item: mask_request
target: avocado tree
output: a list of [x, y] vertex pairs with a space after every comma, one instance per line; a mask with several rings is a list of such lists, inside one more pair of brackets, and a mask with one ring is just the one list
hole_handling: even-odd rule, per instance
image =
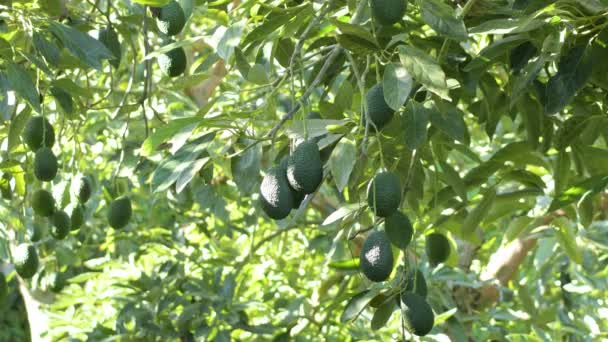
[[608, 338], [608, 0], [126, 0], [11, 0], [0, 3], [0, 341], [82, 340], [203, 341], [257, 340], [600, 341]]

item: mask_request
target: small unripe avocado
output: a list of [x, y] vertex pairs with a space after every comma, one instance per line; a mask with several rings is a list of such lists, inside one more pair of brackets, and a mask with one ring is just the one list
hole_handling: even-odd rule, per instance
[[164, 54], [162, 54], [157, 57], [157, 61], [160, 69], [163, 73], [170, 77], [175, 77], [183, 74], [186, 68], [187, 62], [185, 53], [183, 47], [178, 47], [171, 50]]
[[121, 46], [117, 34], [112, 27], [108, 27], [99, 31], [99, 35], [98, 37], [100, 42], [113, 54], [114, 58], [109, 60], [109, 62], [114, 68], [118, 68], [120, 64], [121, 58]]
[[413, 228], [411, 223], [409, 219], [406, 215], [401, 212], [397, 210], [391, 215], [386, 218], [384, 223], [386, 232], [388, 237], [392, 244], [401, 249], [406, 249], [412, 239], [413, 235]]
[[368, 236], [363, 245], [360, 254], [360, 268], [364, 275], [370, 280], [376, 282], [381, 282], [388, 279], [392, 271], [394, 261], [390, 242], [386, 234], [382, 231], [375, 231]]
[[65, 211], [61, 210], [56, 210], [52, 217], [53, 228], [52, 226], [51, 231], [51, 235], [56, 239], [61, 240], [65, 238], [69, 234], [71, 227], [71, 220], [69, 215]]
[[428, 290], [426, 281], [423, 274], [420, 270], [410, 270], [407, 274], [405, 280], [403, 291], [409, 292], [413, 292], [425, 298], [426, 298]]
[[395, 173], [389, 172], [382, 172], [377, 174], [369, 184], [367, 191], [367, 198], [369, 207], [377, 216], [384, 217], [391, 216], [399, 207], [401, 200], [401, 187], [399, 178]]
[[92, 182], [89, 177], [84, 176], [84, 177], [79, 178], [78, 183], [76, 188], [77, 190], [77, 197], [79, 202], [83, 204], [87, 202], [90, 198], [92, 193], [93, 188], [92, 186]]
[[449, 241], [446, 236], [440, 233], [433, 233], [426, 236], [426, 253], [430, 263], [434, 265], [441, 263], [447, 260], [450, 254], [450, 245]]
[[55, 140], [55, 136], [53, 128], [47, 119], [43, 117], [39, 116], [35, 116], [30, 118], [27, 122], [22, 133], [22, 137], [25, 143], [32, 151], [36, 151], [43, 146], [43, 139], [44, 141], [44, 146], [49, 147], [53, 147]]
[[71, 225], [71, 230], [77, 230], [81, 227], [84, 222], [84, 210], [82, 206], [80, 205], [74, 205], [72, 209], [70, 217]]
[[50, 148], [46, 147], [42, 147], [36, 152], [34, 162], [34, 173], [37, 178], [42, 181], [50, 181], [54, 179], [57, 174], [58, 166], [57, 159]]
[[371, 0], [370, 4], [373, 17], [380, 24], [385, 26], [389, 26], [394, 24], [401, 20], [405, 14], [407, 5], [407, 0]]
[[162, 7], [156, 11], [157, 15], [157, 23], [159, 31], [169, 36], [177, 35], [182, 30], [184, 26], [186, 21], [185, 14], [180, 4], [177, 1], [173, 0], [166, 5]]
[[36, 248], [32, 245], [28, 244], [20, 244], [16, 249], [13, 255], [15, 268], [18, 274], [23, 278], [27, 279], [32, 277], [36, 272], [38, 267], [39, 261], [37, 252]]
[[434, 325], [434, 314], [431, 307], [422, 296], [412, 292], [403, 292], [401, 295], [401, 304], [403, 317], [410, 330], [417, 336], [425, 336], [431, 331]]
[[115, 229], [119, 229], [125, 227], [129, 222], [131, 218], [132, 214], [132, 209], [131, 202], [129, 198], [125, 196], [118, 198], [111, 203], [109, 208], [108, 215], [108, 221], [110, 226]]
[[[306, 195], [303, 191], [298, 191], [294, 189], [290, 184], [289, 187], [291, 191], [293, 199], [293, 209], [298, 209], [300, 206]], [[280, 168], [282, 168], [287, 173], [287, 169], [289, 157], [285, 157], [281, 160], [280, 164]]]
[[306, 194], [311, 194], [318, 188], [322, 181], [323, 177], [323, 167], [318, 146], [314, 141], [307, 141], [298, 145], [288, 159], [287, 172], [287, 177], [292, 188]]
[[383, 128], [386, 124], [390, 122], [394, 115], [394, 111], [386, 102], [384, 96], [383, 87], [381, 84], [377, 84], [370, 88], [366, 96], [367, 104], [368, 108], [367, 117], [371, 123], [370, 122], [370, 127], [379, 130]]
[[293, 206], [293, 195], [288, 182], [285, 170], [279, 166], [275, 166], [268, 171], [262, 181], [260, 188], [260, 199], [262, 208], [267, 215], [271, 218], [277, 220], [287, 217]]
[[53, 213], [55, 209], [55, 201], [50, 192], [45, 190], [41, 189], [33, 193], [31, 201], [32, 201], [32, 207], [35, 213], [40, 216], [45, 217], [50, 217]]

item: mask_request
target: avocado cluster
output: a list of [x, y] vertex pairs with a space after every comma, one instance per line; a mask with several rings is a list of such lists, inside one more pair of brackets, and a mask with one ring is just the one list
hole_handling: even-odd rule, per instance
[[[186, 16], [184, 11], [180, 4], [175, 0], [171, 0], [169, 3], [162, 7], [154, 7], [150, 8], [153, 17], [156, 19], [158, 31], [167, 37], [175, 36], [181, 32], [185, 26], [186, 20]], [[177, 47], [169, 51], [158, 56], [157, 60], [160, 70], [166, 75], [170, 77], [176, 77], [183, 74], [186, 70], [187, 62], [186, 55], [183, 47]], [[165, 38], [163, 46], [176, 42], [171, 39]]]
[[39, 181], [50, 182], [56, 177], [58, 169], [58, 161], [52, 150], [55, 140], [55, 133], [53, 128], [49, 121], [44, 117], [40, 116], [34, 116], [27, 121], [22, 133], [22, 138], [25, 144], [31, 151], [35, 153], [34, 162], [34, 174]]
[[288, 157], [283, 159], [279, 164], [269, 169], [264, 177], [260, 186], [260, 203], [263, 210], [270, 218], [277, 220], [283, 219], [288, 216], [292, 209], [298, 209], [306, 195], [314, 193], [321, 184], [323, 179], [323, 164], [321, 160], [321, 155], [317, 144], [314, 140], [311, 140], [300, 143]]

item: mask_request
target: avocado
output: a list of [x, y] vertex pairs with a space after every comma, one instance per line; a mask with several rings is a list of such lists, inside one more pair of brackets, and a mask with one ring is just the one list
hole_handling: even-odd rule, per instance
[[[293, 209], [298, 209], [300, 206], [306, 195], [303, 191], [298, 191], [294, 189], [290, 184], [289, 187], [291, 191], [293, 199]], [[282, 168], [286, 174], [287, 170], [287, 169], [289, 157], [283, 157], [281, 160], [280, 164], [280, 168]]]
[[407, 6], [407, 0], [371, 0], [370, 5], [373, 17], [378, 23], [385, 26], [389, 26], [394, 24], [401, 20], [405, 14]]
[[115, 229], [119, 229], [125, 227], [129, 222], [131, 218], [132, 214], [132, 209], [131, 202], [129, 198], [125, 196], [116, 199], [110, 204], [107, 217], [110, 226]]
[[157, 59], [158, 64], [161, 71], [165, 74], [170, 77], [175, 77], [180, 75], [185, 72], [187, 62], [185, 53], [183, 47], [177, 47], [164, 54], [159, 55]]
[[27, 146], [33, 151], [37, 151], [41, 146], [51, 147], [54, 145], [55, 139], [54, 129], [53, 128], [47, 119], [41, 116], [36, 116], [30, 118], [27, 122], [23, 130], [22, 134], [22, 138]]
[[450, 244], [446, 236], [440, 233], [433, 233], [426, 236], [426, 253], [430, 263], [434, 265], [441, 263], [447, 260], [450, 254]]
[[39, 263], [38, 255], [36, 249], [33, 245], [29, 244], [20, 244], [16, 249], [13, 255], [15, 268], [18, 274], [23, 278], [27, 279], [32, 277], [36, 273]]
[[366, 96], [367, 106], [367, 118], [370, 122], [370, 126], [373, 130], [374, 126], [378, 130], [382, 129], [385, 125], [391, 121], [395, 112], [386, 102], [384, 96], [383, 87], [381, 84], [377, 84], [370, 88]]
[[314, 141], [307, 141], [298, 145], [288, 159], [287, 172], [287, 177], [292, 188], [306, 194], [312, 194], [319, 186], [323, 179], [323, 167], [318, 146]]
[[379, 172], [368, 185], [367, 194], [368, 205], [375, 214], [380, 217], [387, 217], [393, 214], [399, 207], [401, 200], [401, 187], [399, 178], [395, 173], [389, 172]]
[[90, 178], [86, 176], [85, 176], [78, 179], [78, 182], [76, 187], [77, 191], [77, 197], [79, 202], [83, 204], [87, 202], [90, 198], [93, 190], [92, 182]]
[[387, 280], [392, 272], [394, 261], [390, 242], [385, 232], [381, 231], [375, 231], [368, 236], [364, 242], [360, 254], [360, 268], [364, 275], [370, 280], [375, 282], [379, 282]]
[[109, 60], [110, 65], [117, 69], [119, 67], [121, 59], [121, 46], [116, 31], [111, 27], [109, 26], [99, 31], [99, 37], [98, 35], [99, 41], [113, 54], [114, 58]]
[[33, 209], [36, 214], [43, 217], [50, 217], [53, 213], [55, 209], [55, 201], [50, 192], [45, 190], [41, 189], [34, 192], [31, 199]]
[[84, 208], [80, 205], [74, 205], [71, 212], [70, 219], [71, 225], [70, 223], [71, 229], [72, 230], [77, 230], [81, 227], [84, 222]]
[[413, 228], [411, 223], [408, 217], [400, 211], [396, 210], [393, 214], [385, 218], [384, 226], [388, 237], [392, 244], [398, 248], [403, 249], [407, 248], [412, 239], [413, 235]]
[[71, 220], [69, 215], [65, 211], [61, 210], [56, 210], [52, 217], [53, 228], [52, 226], [51, 230], [51, 234], [54, 238], [58, 240], [62, 240], [69, 234], [71, 227]]
[[42, 147], [36, 152], [34, 160], [34, 173], [36, 177], [41, 181], [51, 181], [56, 177], [58, 168], [58, 164], [57, 159], [50, 148], [46, 147]]
[[262, 181], [260, 188], [260, 199], [262, 208], [267, 215], [271, 218], [277, 220], [287, 217], [293, 206], [294, 201], [292, 191], [288, 182], [285, 170], [279, 166], [275, 166], [268, 171]]
[[404, 318], [407, 325], [411, 332], [418, 336], [425, 336], [431, 331], [434, 325], [434, 314], [431, 307], [423, 297], [413, 292], [402, 292], [401, 297], [401, 305], [403, 318]]
[[425, 298], [426, 298], [428, 290], [426, 281], [422, 272], [418, 269], [416, 270], [410, 270], [405, 277], [405, 281], [403, 285], [403, 292], [413, 292]]
[[157, 24], [159, 31], [166, 35], [171, 36], [178, 34], [182, 30], [184, 26], [186, 21], [185, 14], [180, 4], [177, 1], [173, 0], [166, 5], [160, 8], [157, 12], [158, 13], [157, 20]]

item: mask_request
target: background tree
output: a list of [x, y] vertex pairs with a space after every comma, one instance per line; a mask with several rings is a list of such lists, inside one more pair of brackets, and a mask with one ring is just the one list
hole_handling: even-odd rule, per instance
[[326, 1], [174, 0], [12, 0], [0, 5], [0, 303], [0, 340], [180, 340], [423, 340], [596, 341], [608, 338], [607, 224], [608, 146], [608, 2], [604, 0], [330, 0]]

